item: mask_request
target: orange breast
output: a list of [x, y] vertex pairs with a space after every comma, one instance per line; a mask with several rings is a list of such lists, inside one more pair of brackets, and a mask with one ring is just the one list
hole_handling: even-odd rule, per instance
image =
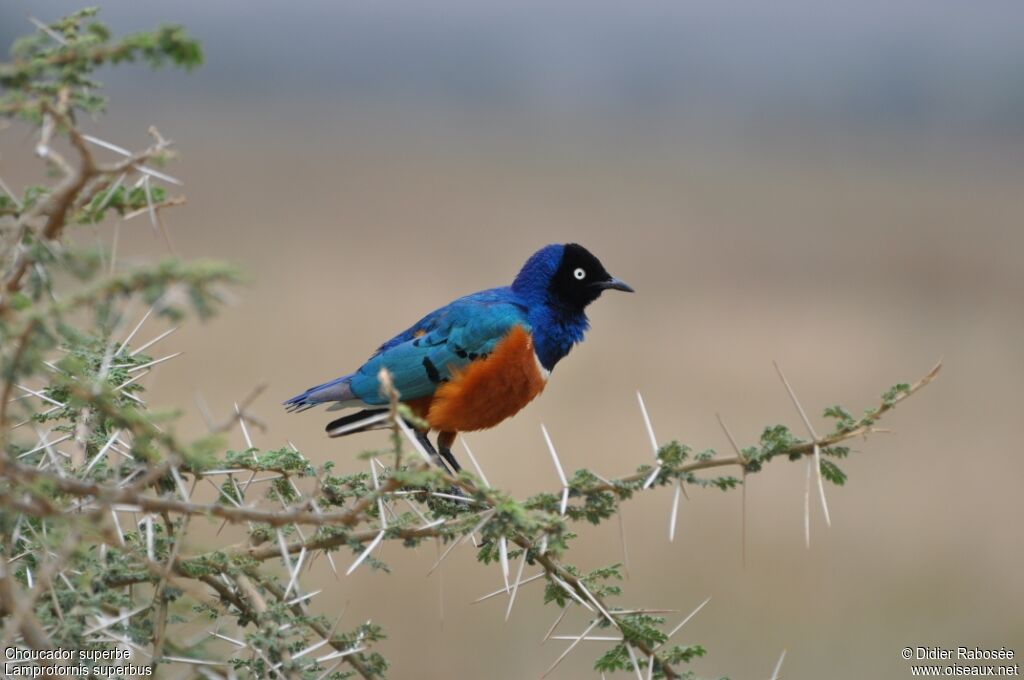
[[515, 326], [495, 347], [488, 357], [474, 361], [460, 370], [453, 371], [451, 379], [438, 387], [426, 413], [426, 420], [433, 429], [453, 432], [478, 430], [492, 427], [522, 409], [543, 390], [546, 380], [536, 359], [531, 337], [522, 326]]

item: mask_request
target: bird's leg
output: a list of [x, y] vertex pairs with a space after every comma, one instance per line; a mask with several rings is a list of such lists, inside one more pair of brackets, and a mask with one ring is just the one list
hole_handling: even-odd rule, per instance
[[[443, 431], [438, 434], [437, 441], [437, 447], [440, 459], [447, 461], [454, 473], [448, 472], [452, 477], [462, 469], [452, 453], [451, 448], [457, 436], [457, 432]], [[458, 485], [452, 485], [449, 491], [453, 496], [464, 497], [466, 495]], [[445, 467], [446, 471], [449, 468]]]
[[[439, 455], [448, 462], [456, 474], [462, 469], [452, 453], [451, 448], [457, 436], [457, 432], [443, 431], [438, 434], [437, 440]], [[464, 497], [466, 495], [459, 486], [453, 485], [449, 491], [454, 495]]]
[[448, 474], [451, 476], [452, 472], [447, 466], [444, 459], [439, 455], [437, 450], [427, 436], [427, 432], [417, 429], [414, 430], [417, 439], [428, 453], [433, 461]]
[[437, 440], [439, 455], [447, 461], [456, 474], [461, 471], [461, 467], [452, 453], [451, 448], [454, 443], [457, 436], [456, 432], [444, 431], [439, 433]]
[[[455, 433], [441, 433], [438, 438], [439, 445], [441, 449], [440, 455], [437, 450], [427, 437], [427, 433], [418, 429], [414, 429], [417, 439], [423, 446], [430, 456], [432, 460], [450, 476], [455, 475], [445, 462], [446, 460], [455, 468], [456, 473], [461, 469], [451, 452], [450, 447], [455, 438]], [[453, 485], [449, 491], [451, 495], [463, 497], [465, 494], [460, 487]]]

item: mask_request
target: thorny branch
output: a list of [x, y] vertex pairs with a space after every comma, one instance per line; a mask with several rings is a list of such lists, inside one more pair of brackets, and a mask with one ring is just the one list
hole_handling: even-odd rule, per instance
[[[119, 487], [54, 475], [20, 463], [8, 463], [8, 473], [14, 478], [33, 483], [43, 479], [62, 493], [86, 499], [79, 507], [99, 515], [98, 501], [107, 508], [114, 504], [144, 513], [220, 517], [234, 523], [258, 522], [270, 528], [308, 526], [343, 529], [287, 542], [256, 544], [247, 542], [209, 553], [187, 557], [171, 556], [167, 566], [179, 577], [199, 577], [210, 585], [209, 565], [216, 564], [230, 572], [234, 565], [251, 564], [293, 555], [368, 543], [378, 538], [380, 529], [352, 530], [368, 522], [372, 523], [379, 499], [392, 500], [403, 488], [402, 475], [386, 476], [379, 489], [366, 494], [344, 511], [322, 512], [311, 496], [289, 507], [274, 510], [219, 503], [198, 503], [150, 493], [150, 489], [142, 486]], [[458, 486], [474, 504], [473, 510], [424, 527], [394, 526], [384, 532], [385, 539], [409, 541], [432, 537], [451, 538], [465, 534], [498, 505], [500, 498], [466, 474], [454, 478], [436, 470], [432, 473], [438, 487]], [[555, 554], [537, 549], [536, 541], [520, 533], [509, 538], [529, 554], [531, 560], [542, 566], [551, 581], [567, 584], [582, 602], [594, 602], [615, 626], [621, 616], [584, 586], [576, 574], [562, 566]], [[939, 371], [940, 365], [895, 397], [882, 403], [864, 423], [816, 441], [820, 447], [831, 447], [853, 438], [869, 434], [880, 417], [933, 380]], [[646, 466], [634, 474], [571, 489], [571, 498], [604, 492], [620, 493], [623, 498], [650, 474]], [[746, 466], [747, 460], [740, 456], [699, 460], [680, 465], [664, 474], [681, 478], [698, 471], [727, 466]], [[667, 679], [677, 677], [676, 671], [645, 641], [630, 641], [637, 651], [648, 657], [655, 656], [654, 665]], [[133, 574], [113, 574], [106, 583], [115, 588], [154, 580], [152, 572], [146, 570]], [[802, 442], [777, 452], [786, 457], [811, 455], [815, 442]], [[22, 511], [40, 517], [50, 516], [56, 511], [41, 498], [38, 505], [22, 506]], [[204, 473], [190, 471], [184, 465], [178, 471], [199, 481]], [[288, 479], [288, 472], [280, 470], [280, 479]], [[420, 464], [415, 471], [423, 473], [426, 467]]]
[[[381, 498], [400, 488], [400, 482], [392, 476], [386, 480], [380, 491], [368, 495], [349, 511], [329, 513], [296, 508], [284, 511], [267, 511], [243, 507], [193, 503], [121, 493], [114, 502], [137, 506], [148, 511], [171, 511], [194, 515], [212, 515], [236, 523], [259, 521], [274, 527], [296, 524], [319, 526], [352, 527], [369, 519], [368, 510]], [[378, 532], [374, 530], [317, 537], [286, 543], [288, 554], [339, 547], [354, 541], [364, 543], [373, 539]], [[573, 490], [573, 496], [583, 496], [590, 493], [622, 491], [649, 476], [646, 468], [638, 472]], [[280, 557], [280, 549], [274, 545], [255, 546], [245, 543], [223, 549], [228, 555], [261, 561]], [[706, 459], [680, 465], [677, 472], [684, 474], [720, 467], [745, 465], [744, 459], [738, 456]], [[881, 404], [875, 412], [875, 421], [933, 380], [941, 368], [941, 362], [892, 402]], [[388, 531], [387, 538], [416, 539], [448, 535], [449, 526], [442, 527], [410, 528], [396, 527]], [[445, 485], [459, 486], [473, 499], [486, 492], [478, 484], [464, 476], [454, 478], [438, 471], [437, 478]], [[823, 448], [875, 432], [873, 425], [861, 425], [847, 432], [824, 437], [817, 443]], [[97, 496], [100, 492], [100, 486], [65, 480], [61, 484], [73, 495]], [[814, 442], [804, 442], [782, 450], [780, 456], [805, 456], [812, 454]], [[486, 509], [458, 517], [462, 524], [472, 526]], [[38, 473], [21, 465], [22, 470], [30, 477]], [[195, 558], [201, 560], [210, 555], [202, 555]], [[119, 585], [125, 585], [124, 581], [115, 581]], [[495, 507], [492, 501], [487, 507]]]
[[[21, 242], [32, 230], [30, 225], [39, 217], [45, 217], [45, 222], [38, 232], [39, 239], [49, 242], [57, 242], [69, 220], [70, 213], [75, 205], [85, 205], [110, 185], [106, 180], [137, 171], [145, 162], [163, 155], [169, 143], [154, 131], [157, 141], [153, 146], [116, 163], [103, 165], [97, 163], [85, 137], [71, 121], [67, 107], [67, 89], [60, 96], [61, 105], [56, 107], [44, 102], [42, 108], [60, 130], [65, 131], [79, 158], [79, 166], [72, 168], [63, 158], [57, 163], [66, 176], [48, 196], [20, 215], [15, 225]], [[35, 263], [29, 248], [19, 247], [0, 290], [0, 315], [9, 309], [11, 295], [21, 290], [23, 277]], [[44, 133], [37, 147], [38, 153], [45, 158], [61, 158], [50, 146], [53, 125], [44, 127]], [[178, 198], [153, 206], [153, 210], [182, 204], [184, 199]], [[104, 180], [90, 185], [96, 179]]]

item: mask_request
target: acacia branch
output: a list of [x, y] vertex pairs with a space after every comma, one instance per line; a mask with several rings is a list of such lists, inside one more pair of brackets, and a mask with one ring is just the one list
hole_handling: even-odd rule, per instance
[[[260, 562], [306, 551], [329, 550], [346, 545], [364, 544], [377, 539], [381, 529], [369, 528], [365, 530], [317, 535], [277, 545], [268, 544], [260, 545], [241, 544], [219, 551], [182, 559], [174, 564], [178, 573], [187, 573], [210, 566], [211, 560]], [[386, 480], [379, 491], [368, 494], [346, 513], [320, 513], [294, 509], [276, 513], [220, 506], [217, 515], [233, 521], [262, 521], [273, 526], [308, 522], [316, 525], [354, 527], [371, 518], [368, 512], [379, 498], [384, 498], [401, 486], [393, 475]], [[816, 445], [822, 447], [834, 446], [852, 438], [871, 433], [878, 419], [933, 380], [941, 368], [940, 362], [926, 375], [894, 398], [884, 400], [880, 406], [849, 428], [814, 441], [797, 444], [774, 453], [788, 457], [810, 455]], [[558, 579], [573, 589], [582, 601], [595, 601], [607, 613], [613, 625], [620, 625], [618, 615], [604, 604], [598, 596], [586, 589], [579, 577], [563, 566], [552, 553], [536, 551], [529, 537], [518, 534], [510, 538], [524, 550], [531, 550], [532, 559], [541, 565], [550, 579]], [[417, 540], [429, 537], [455, 538], [470, 530], [482, 512], [459, 516], [457, 525], [421, 527], [389, 527], [384, 534], [386, 539]], [[649, 471], [642, 470], [636, 473], [581, 489], [573, 489], [574, 496], [603, 492], [621, 492], [634, 486], [649, 476]], [[730, 466], [744, 467], [749, 463], [741, 454], [731, 457], [692, 461], [671, 470], [672, 476], [680, 476], [707, 469]], [[489, 512], [498, 506], [493, 490], [481, 488], [467, 478], [439, 475], [442, 483], [457, 485], [473, 498], [482, 502]], [[630, 645], [651, 659], [667, 678], [675, 678], [679, 675], [655, 650], [641, 640], [623, 640], [623, 644]], [[184, 511], [207, 512], [210, 506], [186, 508], [189, 504], [173, 501], [174, 506]], [[149, 579], [142, 577], [137, 580], [120, 578], [112, 582], [118, 585]]]
[[[866, 436], [874, 432], [874, 424], [886, 413], [927, 385], [937, 376], [942, 367], [941, 360], [922, 378], [892, 400], [883, 401], [879, 407], [873, 411], [871, 415], [862, 419], [851, 429], [830, 434], [816, 441], [803, 442], [779, 451], [776, 455], [787, 457], [813, 455], [815, 445], [823, 449], [831, 447], [859, 436]], [[690, 473], [712, 468], [734, 466], [744, 467], [750, 462], [738, 454], [737, 456], [699, 460], [683, 464], [677, 468], [680, 473]], [[606, 491], [613, 492], [621, 491], [623, 487], [648, 478], [649, 470], [643, 470], [636, 473], [618, 478], [610, 483], [603, 482], [581, 489], [579, 493], [589, 493]]]
[[[347, 652], [351, 650], [329, 630], [315, 619], [310, 619], [307, 624], [309, 628], [326, 641], [328, 645], [338, 652]], [[362, 677], [367, 680], [371, 680], [376, 676], [363, 662], [358, 654], [350, 653], [342, 658]], [[285, 601], [284, 591], [270, 579], [261, 579], [261, 583], [280, 603]], [[305, 617], [309, 616], [301, 602], [297, 602], [289, 606], [290, 610], [297, 616]]]
[[[169, 513], [193, 516], [207, 516], [225, 519], [232, 523], [259, 522], [275, 527], [299, 524], [322, 526], [354, 526], [364, 519], [364, 512], [376, 499], [375, 495], [360, 500], [350, 510], [325, 513], [309, 509], [310, 502], [286, 511], [267, 510], [210, 503], [197, 503], [164, 496], [149, 496], [130, 486], [120, 487], [86, 481], [71, 477], [62, 477], [29, 465], [8, 461], [6, 473], [25, 482], [41, 481], [62, 493], [78, 497], [91, 498], [105, 505], [115, 504], [135, 507], [146, 513]], [[49, 516], [54, 510], [49, 506], [23, 508], [34, 515]], [[392, 479], [381, 491], [381, 495], [397, 490], [398, 482]], [[90, 504], [86, 503], [83, 507], [88, 508]]]
[[[7, 426], [8, 409], [17, 377], [20, 373], [19, 367], [30, 343], [31, 337], [38, 327], [38, 320], [33, 319], [28, 322], [16, 341], [15, 346], [8, 369], [8, 375], [4, 383], [3, 391], [0, 395], [0, 454], [6, 451], [7, 439], [9, 435], [9, 430]], [[0, 470], [4, 469], [7, 459], [6, 455], [0, 455]]]
[[[367, 511], [373, 507], [378, 498], [385, 498], [402, 486], [394, 477], [388, 477], [379, 491], [370, 493], [345, 512], [326, 513], [300, 508], [281, 511], [268, 511], [212, 504], [198, 504], [171, 499], [123, 494], [117, 502], [137, 505], [146, 511], [172, 511], [197, 515], [213, 515], [235, 523], [258, 521], [275, 527], [296, 524], [355, 527], [369, 518]], [[817, 442], [820, 447], [833, 446], [855, 437], [871, 433], [873, 425], [879, 418], [932, 381], [942, 367], [940, 362], [926, 375], [895, 399], [882, 403], [870, 419], [873, 423], [859, 425], [845, 432], [828, 435]], [[378, 528], [365, 531], [316, 536], [286, 543], [284, 549], [288, 554], [334, 548], [353, 543], [365, 543], [374, 539], [379, 532]], [[220, 552], [228, 557], [262, 561], [282, 556], [278, 546], [241, 544], [218, 551], [180, 559], [183, 568], [200, 563]], [[396, 527], [388, 528], [384, 538], [411, 540], [457, 534], [451, 526], [422, 528]], [[618, 492], [649, 477], [649, 470], [642, 471], [574, 491], [581, 495], [600, 492]], [[738, 456], [695, 461], [678, 466], [680, 475], [720, 467], [747, 465], [745, 459]], [[492, 493], [461, 477], [453, 477], [441, 474], [441, 482], [458, 486], [475, 498], [483, 498], [488, 509], [496, 506]], [[71, 493], [86, 491], [92, 496], [98, 495], [99, 485], [63, 479], [61, 488]], [[814, 442], [804, 442], [782, 450], [777, 455], [808, 455], [813, 452]], [[482, 513], [460, 516], [460, 526], [467, 530]], [[28, 474], [43, 476], [49, 474], [29, 467]], [[125, 581], [117, 579], [116, 584], [123, 585]]]
[[[67, 114], [68, 92], [66, 88], [61, 91], [59, 98], [60, 102], [56, 107], [45, 101], [40, 104], [47, 117], [65, 128], [69, 139], [79, 156], [79, 166], [73, 169], [58, 155], [49, 148], [50, 126], [44, 125], [42, 138], [38, 147], [40, 154], [57, 162], [58, 166], [64, 171], [65, 177], [48, 196], [19, 217], [17, 225], [22, 240], [31, 221], [45, 214], [46, 222], [40, 233], [43, 238], [50, 241], [57, 240], [68, 221], [68, 215], [77, 197], [90, 180], [97, 174], [98, 170], [91, 152], [81, 134], [71, 122]], [[22, 248], [17, 254], [11, 269], [4, 282], [5, 296], [0, 299], [0, 311], [6, 310], [8, 296], [20, 290], [24, 276], [35, 260]]]
[[[139, 170], [144, 163], [164, 152], [168, 142], [156, 133], [157, 142], [145, 150], [112, 164], [97, 164], [85, 135], [75, 126], [68, 113], [67, 91], [63, 89], [60, 104], [56, 107], [45, 101], [40, 104], [42, 111], [64, 129], [79, 158], [79, 165], [73, 168], [49, 147], [48, 132], [39, 146], [49, 159], [58, 159], [58, 165], [64, 171], [65, 177], [48, 196], [20, 215], [15, 226], [18, 232], [16, 244], [20, 244], [30, 229], [30, 225], [37, 217], [46, 216], [46, 221], [39, 233], [41, 238], [50, 241], [59, 241], [76, 205], [85, 205], [106, 187], [102, 180]], [[35, 261], [27, 250], [20, 248], [2, 285], [4, 295], [0, 296], [0, 314], [9, 309], [9, 297], [21, 289], [24, 277]], [[154, 206], [153, 210], [184, 203], [183, 197], [176, 197]]]

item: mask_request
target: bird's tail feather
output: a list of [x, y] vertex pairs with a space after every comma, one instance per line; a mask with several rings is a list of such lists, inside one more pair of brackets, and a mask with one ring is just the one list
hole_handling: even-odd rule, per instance
[[327, 433], [331, 437], [339, 437], [354, 433], [388, 427], [387, 422], [389, 414], [389, 409], [384, 408], [380, 409], [366, 409], [331, 421], [325, 428]]
[[284, 402], [289, 412], [298, 412], [326, 402], [343, 402], [357, 399], [351, 389], [351, 382], [352, 374], [312, 387]]

